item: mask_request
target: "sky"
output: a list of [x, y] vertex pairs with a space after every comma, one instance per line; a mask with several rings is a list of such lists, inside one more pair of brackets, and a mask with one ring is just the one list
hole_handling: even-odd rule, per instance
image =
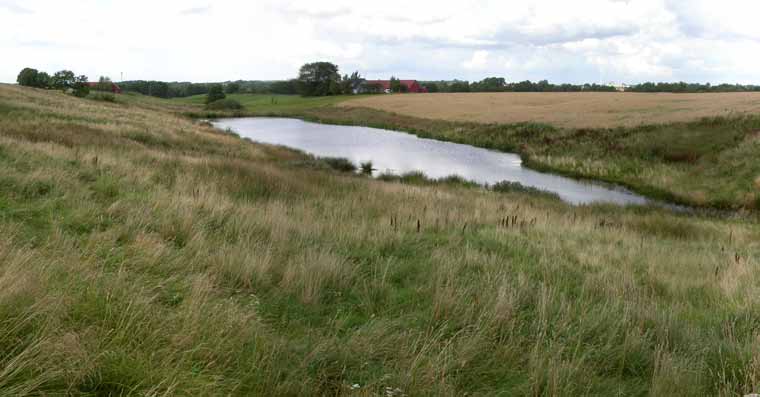
[[760, 84], [760, 0], [517, 0], [485, 1], [347, 0], [299, 1], [275, 0], [84, 0], [75, 2], [55, 0], [0, 0], [0, 82], [14, 82], [21, 68], [31, 67], [51, 73], [66, 68], [95, 80], [100, 76], [129, 80], [144, 79], [203, 82], [237, 80], [268, 80], [294, 78], [303, 62], [328, 61], [338, 64], [343, 74], [357, 70], [369, 79], [396, 77], [423, 80], [455, 79], [478, 80], [492, 75], [511, 81], [547, 79], [556, 83], [637, 83], [647, 81], [673, 81]]

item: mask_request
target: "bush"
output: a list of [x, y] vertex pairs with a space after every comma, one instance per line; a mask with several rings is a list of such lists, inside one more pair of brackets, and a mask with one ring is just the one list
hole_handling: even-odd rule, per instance
[[540, 189], [523, 185], [519, 182], [505, 181], [495, 183], [491, 188], [493, 191], [503, 193], [510, 193], [514, 192], [521, 193], [525, 193], [535, 195], [539, 195], [547, 197], [559, 199], [559, 195], [555, 193]]
[[207, 110], [242, 110], [243, 106], [237, 101], [232, 99], [220, 99], [206, 105]]
[[76, 83], [74, 87], [72, 89], [72, 94], [77, 97], [82, 98], [86, 97], [90, 94], [90, 89], [88, 85], [84, 83]]
[[111, 102], [113, 103], [117, 101], [116, 100], [115, 95], [111, 93], [101, 92], [96, 92], [89, 96], [89, 100], [90, 99], [98, 101]]
[[224, 93], [222, 84], [214, 84], [209, 87], [209, 89], [206, 100], [206, 104], [210, 104], [219, 100], [227, 98]]
[[324, 157], [319, 159], [326, 164], [331, 168], [343, 172], [356, 172], [356, 166], [349, 160], [345, 158]]
[[360, 165], [361, 172], [364, 174], [371, 175], [374, 170], [373, 165], [371, 161], [366, 161], [368, 162], [362, 162]]

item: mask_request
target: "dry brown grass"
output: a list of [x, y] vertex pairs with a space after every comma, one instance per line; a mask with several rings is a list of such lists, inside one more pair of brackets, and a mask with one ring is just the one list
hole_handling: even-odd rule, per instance
[[540, 122], [568, 128], [630, 126], [689, 121], [709, 116], [728, 115], [760, 111], [760, 93], [671, 94], [666, 93], [441, 93], [418, 95], [381, 95], [350, 100], [339, 105], [346, 107], [365, 107], [417, 117], [455, 121], [468, 121], [488, 123]]

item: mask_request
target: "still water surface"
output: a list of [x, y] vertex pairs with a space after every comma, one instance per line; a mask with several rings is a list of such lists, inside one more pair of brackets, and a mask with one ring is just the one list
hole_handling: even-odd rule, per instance
[[523, 167], [519, 155], [478, 148], [473, 146], [421, 138], [406, 133], [363, 127], [326, 125], [285, 118], [237, 118], [216, 120], [214, 124], [217, 128], [230, 129], [241, 136], [257, 142], [280, 145], [298, 149], [314, 155], [328, 157], [344, 157], [355, 163], [370, 161], [379, 172], [389, 172], [400, 174], [412, 171], [421, 171], [431, 178], [439, 178], [455, 175], [483, 184], [493, 184], [500, 181], [511, 181], [556, 193], [564, 200], [573, 204], [586, 204], [596, 202], [606, 202], [620, 204], [647, 204], [650, 200], [625, 190], [603, 185], [536, 171]]

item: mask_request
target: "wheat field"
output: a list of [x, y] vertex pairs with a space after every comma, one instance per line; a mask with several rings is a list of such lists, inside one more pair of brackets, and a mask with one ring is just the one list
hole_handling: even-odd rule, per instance
[[451, 121], [467, 121], [489, 123], [541, 122], [559, 127], [576, 128], [630, 126], [688, 121], [711, 116], [733, 116], [743, 113], [760, 112], [760, 93], [721, 93], [699, 94], [643, 93], [438, 93], [410, 95], [384, 95], [365, 97], [344, 102], [339, 106], [350, 107], [366, 107], [410, 116]]

